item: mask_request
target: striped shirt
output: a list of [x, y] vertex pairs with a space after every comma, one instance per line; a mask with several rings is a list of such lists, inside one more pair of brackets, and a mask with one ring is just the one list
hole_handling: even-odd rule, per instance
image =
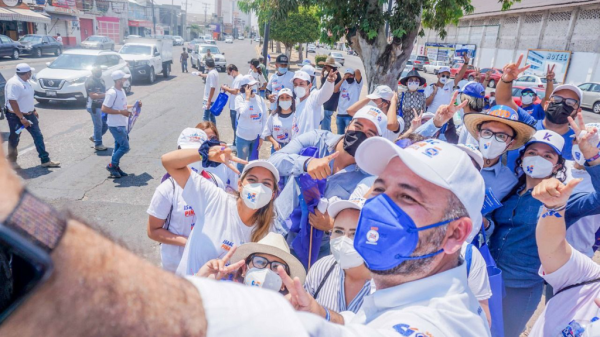
[[314, 294], [332, 265], [334, 265], [333, 269], [325, 281], [318, 294], [315, 299], [319, 304], [336, 312], [349, 311], [357, 313], [362, 305], [364, 297], [372, 292], [372, 281], [367, 281], [353, 300], [347, 305], [344, 286], [345, 274], [343, 270], [335, 261], [334, 256], [330, 255], [319, 260], [310, 270], [307, 276], [304, 286], [307, 292], [314, 297]]

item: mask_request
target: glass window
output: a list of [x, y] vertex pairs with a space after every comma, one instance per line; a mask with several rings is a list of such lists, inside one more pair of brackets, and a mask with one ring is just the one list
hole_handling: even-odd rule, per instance
[[591, 91], [594, 92], [600, 92], [600, 85], [598, 84], [594, 84]]
[[12, 41], [11, 39], [5, 36], [0, 36], [0, 41], [1, 39], [2, 43], [11, 43]]
[[95, 62], [94, 65], [101, 66], [109, 66], [109, 61], [107, 56], [106, 55], [102, 55], [97, 57]]
[[592, 83], [585, 83], [580, 85], [579, 84], [579, 88], [584, 91], [589, 91], [592, 85]]
[[55, 69], [60, 69], [83, 70], [90, 70], [97, 58], [96, 56], [92, 55], [63, 54], [60, 56], [48, 66], [48, 68]]

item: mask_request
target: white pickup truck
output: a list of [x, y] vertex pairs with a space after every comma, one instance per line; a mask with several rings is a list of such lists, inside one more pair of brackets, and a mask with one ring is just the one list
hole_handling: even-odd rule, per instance
[[144, 79], [151, 83], [155, 82], [157, 73], [161, 73], [166, 79], [169, 75], [173, 61], [173, 40], [169, 39], [139, 38], [128, 39], [126, 44], [120, 49], [119, 54], [128, 64], [132, 74], [133, 80]]

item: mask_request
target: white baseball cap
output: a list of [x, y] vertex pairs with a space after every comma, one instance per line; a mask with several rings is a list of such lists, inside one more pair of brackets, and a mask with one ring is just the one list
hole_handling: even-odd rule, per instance
[[301, 70], [299, 71], [295, 71], [292, 81], [296, 79], [300, 79], [308, 82], [312, 82], [311, 81], [310, 75], [306, 72]]
[[195, 128], [186, 128], [180, 133], [177, 143], [178, 147], [182, 149], [199, 149], [204, 142], [208, 140], [207, 134], [203, 130]]
[[363, 142], [358, 148], [355, 157], [357, 165], [364, 171], [377, 177], [382, 173], [393, 158], [399, 157], [412, 172], [427, 181], [450, 191], [461, 201], [472, 221], [472, 230], [466, 242], [471, 242], [481, 228], [482, 220], [481, 210], [484, 202], [485, 194], [485, 184], [481, 174], [477, 171], [468, 155], [457, 147], [453, 145], [437, 139], [431, 139], [413, 144], [407, 148], [403, 149], [388, 140], [381, 137], [371, 137]]
[[111, 77], [114, 81], [119, 80], [125, 78], [127, 78], [126, 79], [131, 77], [131, 75], [124, 72], [120, 70], [115, 70], [117, 71], [112, 72]]
[[240, 81], [240, 86], [247, 85], [253, 86], [254, 85], [258, 83], [258, 81], [256, 81], [252, 75], [244, 75]]
[[378, 135], [382, 136], [382, 124], [387, 125], [387, 119], [384, 113], [378, 108], [374, 106], [370, 105], [366, 105], [357, 111], [354, 115], [352, 119], [356, 119], [360, 118], [369, 120], [375, 125], [378, 131]]
[[456, 146], [465, 152], [472, 159], [478, 164], [480, 171], [484, 166], [484, 159], [481, 152], [480, 152], [478, 148], [471, 144], [457, 144]]
[[345, 74], [352, 74], [352, 76], [355, 72], [354, 69], [350, 68], [346, 68], [345, 70]]
[[562, 90], [569, 90], [573, 92], [578, 96], [579, 100], [579, 106], [581, 106], [582, 99], [583, 95], [581, 89], [573, 84], [565, 84], [555, 87], [551, 95], [552, 97], [557, 91]]
[[348, 200], [337, 199], [329, 204], [327, 211], [330, 217], [334, 218], [342, 211], [346, 209], [355, 209], [360, 211], [363, 207], [366, 200], [364, 198], [356, 197], [357, 198], [352, 198]]
[[31, 71], [35, 71], [35, 68], [30, 67], [27, 63], [21, 63], [16, 66], [16, 72], [19, 73], [25, 73]]
[[441, 67], [438, 71], [438, 74], [445, 72], [451, 73], [450, 67], [446, 66]]
[[538, 130], [533, 136], [525, 145], [526, 147], [534, 143], [543, 143], [548, 145], [555, 150], [557, 154], [562, 155], [562, 151], [564, 146], [565, 141], [563, 137], [559, 134], [553, 131], [549, 130]]
[[293, 93], [291, 89], [289, 88], [283, 88], [278, 92], [277, 97], [278, 99], [282, 94], [286, 94], [292, 97], [293, 97]]
[[380, 98], [389, 101], [391, 101], [392, 97], [393, 97], [394, 93], [390, 87], [385, 85], [380, 85], [375, 88], [374, 92], [366, 96], [367, 98], [372, 99], [378, 99]]
[[259, 159], [260, 160], [255, 160], [251, 161], [246, 165], [245, 166], [240, 176], [240, 177], [245, 175], [250, 169], [257, 167], [262, 167], [269, 170], [273, 175], [275, 178], [275, 183], [279, 183], [280, 177], [279, 172], [275, 166], [267, 160], [263, 160]]
[[311, 65], [311, 61], [308, 59], [304, 59], [302, 63], [302, 65]]
[[315, 69], [312, 65], [308, 64], [309, 65], [304, 65], [301, 69], [301, 71], [305, 72], [311, 76], [315, 76]]

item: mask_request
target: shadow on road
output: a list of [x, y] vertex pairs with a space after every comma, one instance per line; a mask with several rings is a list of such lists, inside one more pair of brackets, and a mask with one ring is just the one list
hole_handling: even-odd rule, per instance
[[17, 170], [16, 169], [17, 174], [23, 178], [24, 179], [32, 179], [52, 173], [52, 170], [39, 166], [34, 166], [36, 167], [31, 167], [23, 169]]
[[49, 102], [45, 102], [43, 103], [37, 102], [35, 105], [36, 108], [53, 109], [53, 108], [59, 110], [79, 110], [86, 107], [80, 102], [70, 102], [54, 101], [50, 100]]
[[130, 173], [127, 177], [123, 177], [118, 179], [114, 179], [113, 182], [117, 185], [115, 186], [121, 188], [124, 187], [132, 187], [147, 186], [150, 180], [155, 179], [151, 175], [146, 172], [139, 175], [131, 174]]
[[7, 141], [10, 134], [10, 132], [0, 132], [0, 134], [2, 142], [3, 143]]

